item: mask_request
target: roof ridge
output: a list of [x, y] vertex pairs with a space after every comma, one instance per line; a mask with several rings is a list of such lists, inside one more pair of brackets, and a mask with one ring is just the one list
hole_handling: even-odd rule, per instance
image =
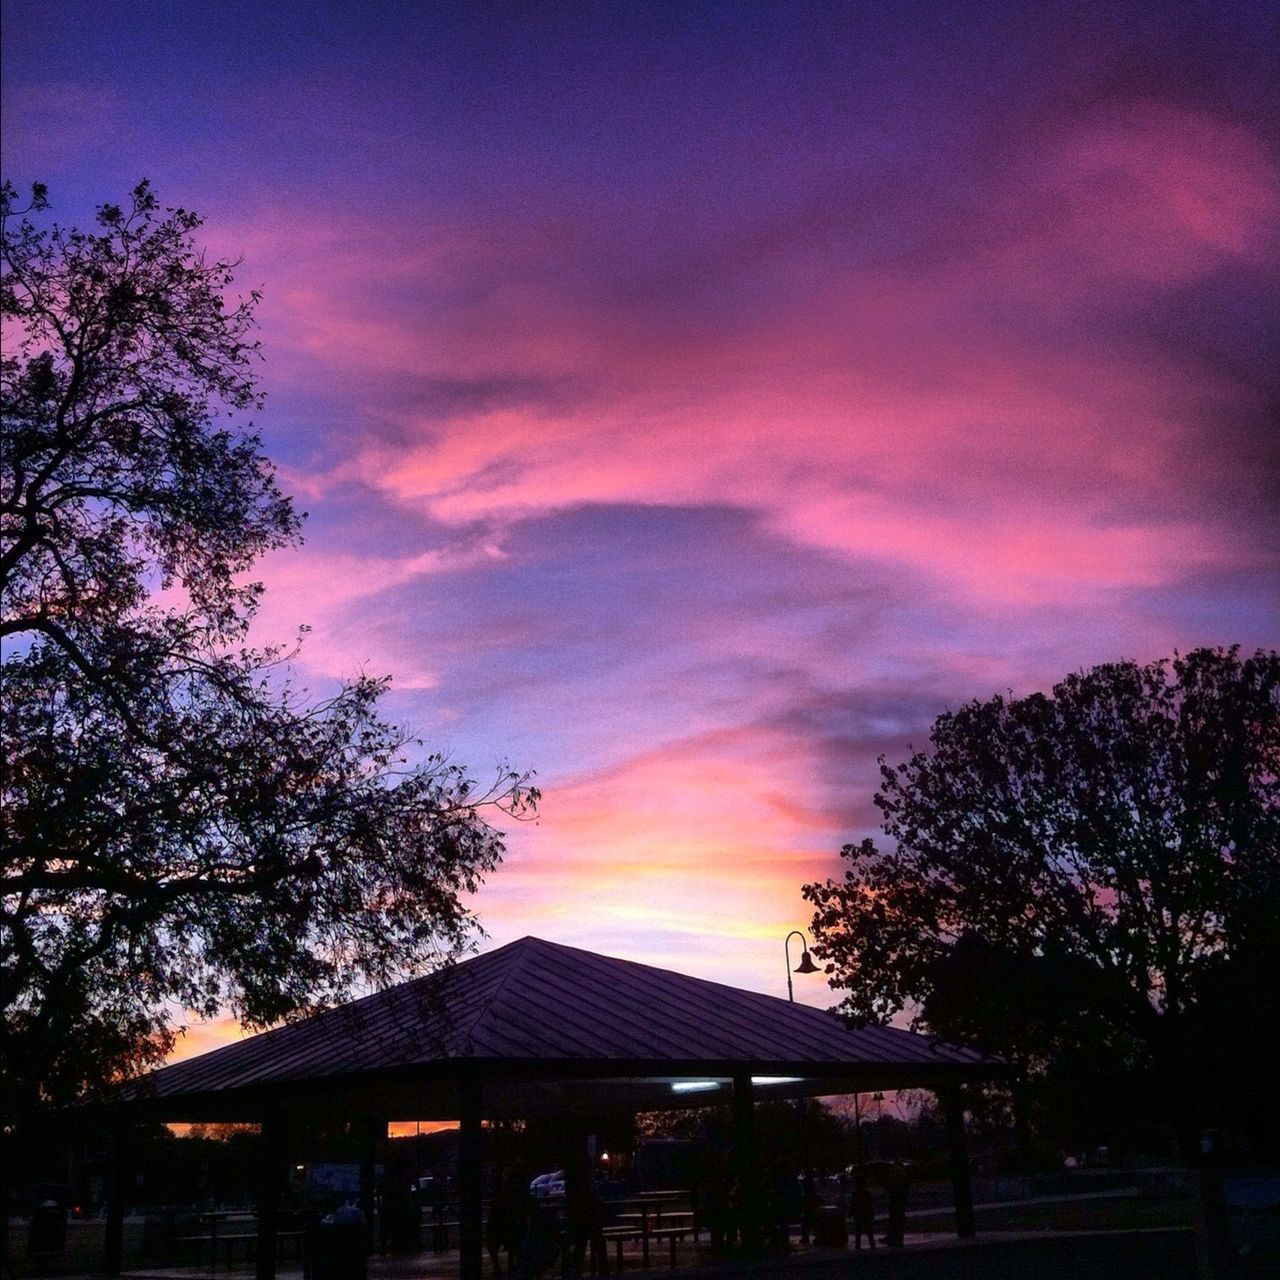
[[[484, 1001], [478, 1002], [479, 1006], [462, 1036], [460, 1056], [469, 1056], [473, 1049], [476, 1031], [480, 1023], [490, 1012], [492, 1007], [505, 989], [514, 971], [521, 967], [520, 961], [527, 949], [527, 944], [531, 942], [542, 943], [541, 939], [527, 935], [486, 954], [492, 958], [508, 951], [513, 953], [495, 988]], [[482, 957], [478, 955], [470, 958], [477, 960]]]

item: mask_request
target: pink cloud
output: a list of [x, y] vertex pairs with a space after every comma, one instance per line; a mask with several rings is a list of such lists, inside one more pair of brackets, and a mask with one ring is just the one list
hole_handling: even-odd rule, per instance
[[[1121, 595], [1270, 562], [1266, 542], [1249, 540], [1200, 491], [1233, 483], [1238, 460], [1200, 447], [1206, 425], [1256, 413], [1258, 405], [1232, 372], [1195, 365], [1108, 317], [1236, 265], [1257, 266], [1275, 233], [1276, 171], [1260, 143], [1238, 127], [1189, 112], [1141, 104], [1096, 110], [1027, 144], [979, 207], [927, 229], [932, 251], [884, 261], [831, 247], [843, 224], [828, 203], [760, 232], [689, 242], [690, 260], [653, 257], [646, 288], [611, 278], [591, 222], [455, 223], [351, 228], [296, 214], [228, 232], [272, 285], [265, 305], [274, 381], [342, 388], [366, 430], [334, 433], [321, 468], [293, 467], [314, 500], [366, 493], [457, 540], [446, 549], [373, 555], [344, 548], [334, 535], [267, 562], [266, 633], [301, 620], [316, 626], [303, 655], [311, 669], [340, 676], [361, 665], [396, 671], [400, 687], [431, 694], [458, 653], [448, 636], [405, 649], [414, 615], [382, 616], [389, 598], [412, 610], [411, 585], [504, 562], [522, 521], [586, 505], [735, 507], [774, 537], [926, 592], [932, 609], [960, 611], [949, 649], [891, 619], [865, 649], [753, 617], [685, 622], [679, 671], [637, 673], [625, 707], [600, 708], [595, 687], [555, 695], [581, 744], [617, 739], [611, 765], [550, 778], [540, 825], [512, 832], [510, 860], [476, 900], [496, 942], [531, 930], [754, 987], [781, 987], [775, 953], [785, 932], [808, 919], [798, 886], [839, 871], [835, 852], [871, 814], [875, 750], [899, 750], [908, 725], [865, 728], [855, 760], [833, 761], [811, 725], [771, 726], [769, 696], [756, 687], [700, 702], [687, 692], [696, 669], [777, 654], [829, 688], [868, 687], [888, 667], [905, 688], [914, 669], [960, 691], [1042, 684], [1079, 660], [1080, 645], [1018, 629], [1020, 615], [1110, 607]], [[474, 620], [460, 644], [519, 653], [539, 624], [521, 614]], [[499, 403], [432, 402], [431, 385], [521, 384]], [[1165, 645], [1160, 626], [1128, 613], [1114, 624], [1124, 643]], [[750, 281], [767, 282], [768, 306], [746, 305]], [[527, 715], [528, 698], [514, 681], [508, 714]], [[682, 704], [667, 728], [644, 706]], [[435, 702], [434, 717], [465, 717], [465, 704]], [[812, 236], [824, 235], [819, 271], [804, 256]], [[541, 394], [567, 377], [571, 395]]]
[[[1195, 484], [1184, 459], [1207, 422], [1252, 410], [1233, 381], [1185, 367], [1138, 342], [1116, 349], [1092, 333], [1098, 300], [1140, 287], [1157, 291], [1236, 262], [1257, 263], [1271, 241], [1278, 204], [1276, 170], [1259, 141], [1237, 126], [1177, 108], [1143, 103], [1110, 107], [1032, 140], [1015, 159], [1012, 180], [948, 232], [932, 229], [948, 253], [880, 267], [851, 262], [816, 279], [805, 270], [782, 275], [766, 311], [687, 322], [677, 296], [629, 308], [582, 272], [597, 251], [589, 223], [420, 227], [409, 252], [385, 253], [403, 234], [386, 226], [354, 236], [299, 217], [260, 226], [249, 250], [270, 261], [278, 295], [271, 314], [303, 365], [320, 360], [378, 394], [363, 378], [585, 377], [576, 402], [436, 412], [380, 407], [381, 443], [358, 443], [311, 483], [323, 489], [356, 481], [444, 523], [506, 522], [583, 503], [727, 503], [758, 511], [772, 529], [803, 544], [906, 565], [976, 602], [1020, 604], [1163, 583], [1186, 571], [1257, 562], [1233, 532], [1183, 498]], [[711, 275], [773, 271], [754, 245], [739, 264], [721, 254]], [[795, 251], [775, 235], [771, 252], [785, 260]]]
[[426, 577], [447, 574], [502, 559], [503, 551], [493, 539], [485, 537], [470, 543], [397, 556], [353, 553], [336, 549], [308, 546], [275, 552], [254, 567], [253, 577], [267, 588], [251, 634], [257, 644], [278, 643], [307, 627], [299, 659], [309, 671], [340, 680], [365, 670], [377, 673], [394, 670], [396, 689], [433, 689], [438, 677], [431, 665], [406, 663], [402, 646], [389, 652], [375, 629], [351, 626], [368, 604], [384, 593]]
[[1131, 273], [1161, 284], [1201, 273], [1223, 258], [1262, 262], [1274, 243], [1280, 193], [1275, 167], [1262, 141], [1242, 128], [1196, 112], [1156, 102], [1139, 101], [1112, 108], [1074, 130], [1055, 151], [1041, 181], [1040, 199], [1063, 210], [1062, 235], [1070, 249], [1101, 270], [1118, 274]]

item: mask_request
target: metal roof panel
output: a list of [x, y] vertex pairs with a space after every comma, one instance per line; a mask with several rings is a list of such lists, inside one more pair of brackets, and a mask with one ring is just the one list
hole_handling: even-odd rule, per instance
[[528, 937], [488, 953], [163, 1069], [148, 1078], [148, 1092], [159, 1099], [225, 1092], [265, 1085], [465, 1060], [480, 1063], [559, 1062], [617, 1068], [627, 1063], [741, 1064], [746, 1071], [756, 1064], [789, 1062], [816, 1066], [982, 1067], [1003, 1065], [975, 1051], [890, 1027], [851, 1028], [827, 1011], [671, 971]]

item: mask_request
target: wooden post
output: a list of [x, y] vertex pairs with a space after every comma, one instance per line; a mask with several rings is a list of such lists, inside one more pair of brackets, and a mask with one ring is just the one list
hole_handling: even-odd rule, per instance
[[958, 1083], [942, 1087], [938, 1095], [944, 1111], [948, 1143], [955, 1212], [956, 1233], [959, 1238], [968, 1239], [976, 1236], [976, 1230], [964, 1120], [965, 1109], [962, 1088]]
[[123, 1250], [123, 1230], [127, 1168], [127, 1124], [121, 1117], [114, 1117], [111, 1122], [109, 1136], [107, 1210], [104, 1238], [103, 1271], [107, 1276], [117, 1276], [122, 1272]]
[[260, 1178], [257, 1212], [257, 1232], [255, 1270], [256, 1280], [275, 1280], [279, 1197], [281, 1169], [281, 1108], [279, 1098], [269, 1096], [264, 1104], [261, 1117]]
[[748, 1248], [758, 1248], [762, 1237], [759, 1188], [760, 1182], [755, 1138], [753, 1086], [749, 1075], [736, 1075], [733, 1080], [733, 1120], [735, 1164], [739, 1187], [739, 1228], [742, 1244]]
[[461, 1076], [459, 1083], [459, 1112], [460, 1130], [459, 1147], [460, 1245], [459, 1274], [462, 1280], [483, 1280], [483, 1204], [482, 1093], [480, 1081], [472, 1074]]

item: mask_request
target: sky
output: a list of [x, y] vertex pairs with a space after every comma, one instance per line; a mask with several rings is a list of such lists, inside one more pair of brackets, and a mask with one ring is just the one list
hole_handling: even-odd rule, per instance
[[[1273, 646], [1280, 635], [1276, 397], [1280, 173], [1276, 11], [1268, 5], [790, 3], [364, 4], [6, 0], [3, 16], [3, 171], [16, 184], [45, 181], [60, 219], [83, 223], [146, 175], [165, 202], [199, 210], [210, 251], [240, 258], [239, 283], [260, 288], [266, 405], [256, 424], [307, 520], [305, 545], [263, 560], [263, 639], [311, 626], [300, 666], [316, 691], [362, 670], [395, 676], [388, 712], [485, 778], [503, 761], [538, 772], [540, 820], [510, 830], [508, 858], [474, 902], [492, 947], [528, 933], [784, 995], [783, 936], [809, 919], [800, 885], [840, 874], [840, 845], [876, 832], [877, 757], [900, 758], [943, 710], [1006, 690], [1022, 695], [1099, 661], [1155, 658], [1200, 645]], [[820, 978], [796, 978], [798, 1000], [832, 1003]], [[187, 1036], [188, 1053], [230, 1034], [220, 1023]]]

